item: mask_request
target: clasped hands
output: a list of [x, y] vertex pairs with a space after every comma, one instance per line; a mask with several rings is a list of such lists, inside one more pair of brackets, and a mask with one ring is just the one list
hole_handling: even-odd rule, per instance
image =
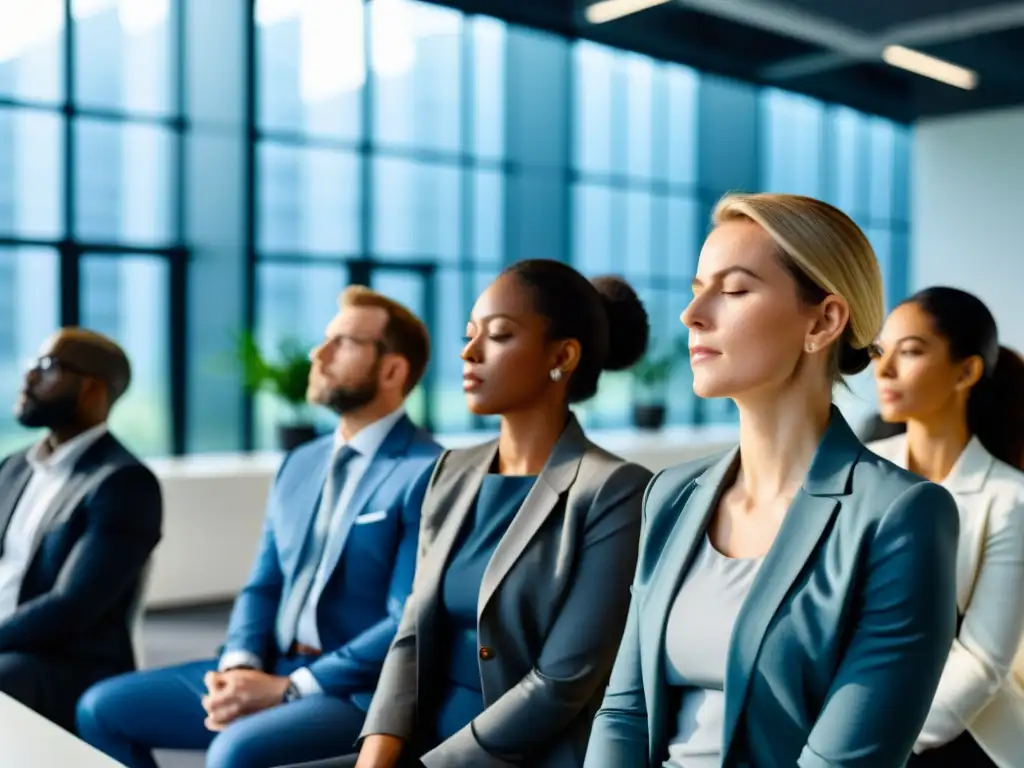
[[204, 682], [209, 692], [202, 698], [202, 704], [207, 713], [204, 726], [211, 731], [221, 731], [238, 718], [268, 709], [281, 703], [290, 681], [288, 677], [271, 675], [261, 671], [250, 669], [232, 669], [222, 672], [211, 671], [205, 675]]

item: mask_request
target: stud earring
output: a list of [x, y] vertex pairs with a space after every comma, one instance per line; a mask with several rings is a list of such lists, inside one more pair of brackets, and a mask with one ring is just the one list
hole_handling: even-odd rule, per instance
[[810, 353], [814, 351], [814, 347], [813, 343], [808, 343], [806, 346], [806, 351]]
[[549, 373], [550, 379], [554, 382], [558, 382], [562, 377], [562, 370], [558, 368], [553, 368]]

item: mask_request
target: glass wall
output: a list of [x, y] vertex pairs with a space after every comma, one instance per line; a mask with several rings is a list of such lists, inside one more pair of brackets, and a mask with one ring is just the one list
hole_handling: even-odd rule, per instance
[[[269, 349], [290, 341], [309, 347], [321, 337], [344, 285], [365, 282], [404, 301], [427, 320], [434, 342], [434, 361], [409, 406], [414, 416], [441, 433], [484, 427], [464, 411], [460, 355], [464, 325], [476, 297], [506, 264], [524, 257], [560, 257], [590, 275], [618, 272], [633, 282], [652, 316], [654, 354], [662, 354], [685, 331], [678, 320], [714, 202], [727, 189], [790, 191], [821, 196], [850, 212], [868, 233], [884, 266], [890, 302], [903, 296], [907, 282], [909, 129], [887, 121], [778, 90], [761, 89], [586, 41], [573, 41], [417, 0], [255, 0], [251, 40], [230, 49], [236, 71], [250, 73], [251, 93], [225, 78], [190, 71], [183, 56], [218, 50], [201, 22], [230, 17], [177, 0], [0, 0], [0, 452], [32, 438], [8, 416], [25, 361], [52, 329], [79, 322], [115, 336], [132, 355], [136, 379], [114, 422], [130, 446], [149, 454], [180, 452], [190, 443], [186, 413], [204, 412], [202, 379], [224, 364], [192, 348], [206, 318], [197, 296], [230, 295], [220, 327], [252, 328]], [[209, 180], [249, 224], [238, 244], [219, 236], [216, 211], [191, 205], [207, 151], [238, 183]], [[260, 396], [252, 404], [252, 423], [208, 430], [207, 450], [273, 447], [280, 407]], [[206, 105], [238, 100], [240, 142], [252, 152], [231, 164], [204, 121], [190, 129], [185, 91]], [[696, 401], [684, 359], [667, 385], [669, 421], [680, 425], [734, 419], [729, 405]], [[606, 375], [598, 397], [581, 409], [589, 426], [618, 428], [630, 424], [631, 376]], [[225, 282], [200, 292], [192, 278], [213, 247]], [[188, 242], [201, 224], [206, 242]], [[218, 413], [232, 408], [218, 393]], [[237, 412], [248, 406], [239, 389]]]
[[177, 158], [184, 132], [176, 86], [181, 67], [176, 9], [170, 0], [0, 0], [0, 453], [34, 439], [9, 416], [25, 365], [48, 335], [61, 326], [82, 324], [112, 336], [128, 350], [134, 367], [134, 383], [114, 414], [113, 427], [129, 446], [147, 455], [174, 451], [171, 373], [182, 364], [171, 360], [171, 263], [184, 258], [180, 242]]
[[[700, 239], [697, 122], [698, 74], [692, 69], [582, 41], [574, 46], [573, 61], [575, 89], [573, 158], [573, 264], [587, 275], [610, 273], [623, 275], [637, 290], [648, 311], [652, 328], [651, 354], [666, 355], [685, 330], [678, 318], [688, 299]], [[630, 423], [632, 398], [629, 373], [605, 374], [597, 398], [585, 407], [590, 425], [620, 427]], [[681, 361], [665, 388], [669, 422], [689, 424], [695, 417], [688, 365]]]
[[[449, 8], [405, 0], [351, 0], [274, 2], [259, 0], [256, 13], [258, 147], [256, 177], [258, 184], [256, 314], [258, 340], [271, 348], [288, 338], [313, 345], [336, 310], [336, 294], [350, 281], [367, 282], [403, 302], [429, 321], [433, 333], [434, 361], [427, 379], [410, 400], [410, 413], [441, 431], [464, 430], [472, 426], [461, 394], [461, 338], [473, 298], [502, 265], [505, 26], [495, 19], [466, 16]], [[257, 442], [272, 445], [275, 403], [258, 398]]]
[[823, 199], [849, 213], [868, 236], [879, 259], [886, 282], [888, 305], [892, 306], [903, 298], [907, 287], [907, 266], [909, 258], [909, 156], [912, 132], [910, 127], [843, 107], [824, 104], [810, 98], [775, 89], [766, 89], [761, 96], [762, 123], [762, 184], [765, 189], [809, 195]]

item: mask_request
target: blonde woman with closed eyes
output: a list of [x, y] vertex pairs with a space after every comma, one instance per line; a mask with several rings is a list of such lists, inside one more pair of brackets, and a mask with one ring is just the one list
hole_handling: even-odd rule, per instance
[[609, 686], [590, 739], [585, 768], [775, 768], [903, 768], [926, 718], [955, 630], [955, 564], [958, 529], [957, 504], [945, 489], [903, 470], [865, 449], [832, 402], [833, 387], [843, 376], [865, 370], [884, 316], [879, 266], [864, 234], [845, 214], [822, 202], [804, 197], [762, 194], [729, 196], [716, 207], [713, 228], [700, 254], [692, 300], [681, 316], [689, 332], [694, 391], [700, 397], [731, 397], [739, 410], [740, 445], [720, 456], [667, 469], [655, 476], [645, 494], [641, 545], [628, 622]]

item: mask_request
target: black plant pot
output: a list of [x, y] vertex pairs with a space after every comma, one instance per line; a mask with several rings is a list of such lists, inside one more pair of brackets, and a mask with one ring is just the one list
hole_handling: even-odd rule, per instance
[[666, 417], [666, 407], [662, 404], [635, 404], [633, 414], [634, 424], [638, 429], [655, 431], [661, 429], [664, 425]]
[[315, 426], [311, 424], [293, 424], [289, 425], [278, 425], [277, 430], [278, 444], [280, 449], [285, 452], [290, 451], [314, 439], [318, 436], [317, 431]]

